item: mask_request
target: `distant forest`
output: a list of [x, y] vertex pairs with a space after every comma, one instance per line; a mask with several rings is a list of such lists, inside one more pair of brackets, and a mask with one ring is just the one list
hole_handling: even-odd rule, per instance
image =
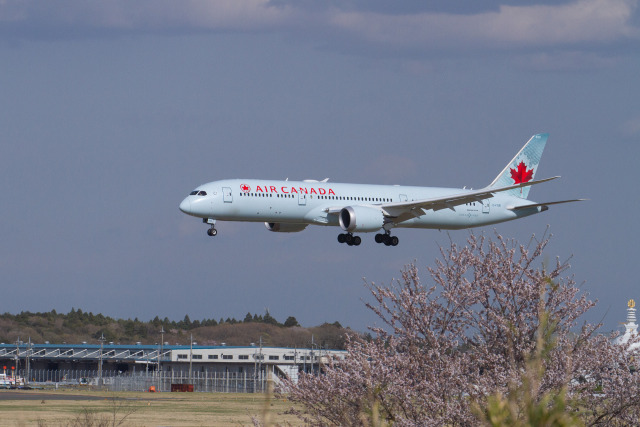
[[133, 344], [139, 342], [143, 344], [158, 344], [162, 340], [171, 345], [189, 345], [189, 338], [193, 336], [194, 345], [219, 345], [242, 346], [261, 343], [266, 346], [307, 347], [313, 345], [323, 348], [344, 349], [345, 333], [355, 334], [352, 330], [343, 328], [339, 322], [327, 323], [314, 327], [306, 328], [301, 327], [295, 317], [290, 316], [281, 324], [267, 311], [262, 315], [247, 313], [242, 320], [231, 318], [192, 320], [186, 314], [183, 320], [177, 321], [156, 317], [148, 322], [137, 319], [118, 319], [73, 308], [69, 313], [59, 313], [55, 310], [43, 313], [22, 312], [18, 314], [3, 313], [0, 317], [0, 343], [14, 343], [18, 340], [25, 342], [30, 339], [32, 343], [78, 344], [83, 342], [98, 344], [103, 336], [106, 344]]

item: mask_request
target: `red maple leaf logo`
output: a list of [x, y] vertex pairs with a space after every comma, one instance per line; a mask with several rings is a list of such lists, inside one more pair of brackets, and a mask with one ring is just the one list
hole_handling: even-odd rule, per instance
[[244, 193], [250, 192], [251, 188], [251, 187], [245, 184], [241, 184], [240, 187], [241, 191], [246, 192]]
[[534, 169], [527, 170], [527, 167], [522, 160], [517, 166], [517, 170], [512, 168], [510, 170], [512, 179], [513, 179], [515, 184], [524, 183], [529, 182], [533, 177]]

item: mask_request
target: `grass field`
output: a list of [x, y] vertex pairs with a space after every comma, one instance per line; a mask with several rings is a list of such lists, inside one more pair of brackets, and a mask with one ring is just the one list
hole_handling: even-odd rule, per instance
[[[13, 398], [16, 392], [0, 391], [0, 426], [27, 426], [50, 427], [72, 426], [76, 420], [81, 421], [78, 426], [95, 425], [118, 425], [118, 421], [126, 417], [120, 426], [252, 426], [251, 415], [255, 415], [260, 421], [267, 421], [269, 425], [303, 425], [299, 419], [282, 413], [291, 408], [292, 404], [281, 399], [269, 398], [263, 394], [183, 393], [117, 393], [83, 390], [65, 390], [37, 391], [18, 391], [19, 397]], [[105, 424], [97, 424], [99, 420], [109, 421]], [[77, 395], [80, 399], [70, 400]]]

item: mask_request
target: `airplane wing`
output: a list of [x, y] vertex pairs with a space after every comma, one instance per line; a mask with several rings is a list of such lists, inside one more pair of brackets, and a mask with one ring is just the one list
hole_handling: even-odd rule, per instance
[[560, 204], [573, 202], [586, 201], [590, 199], [573, 199], [571, 200], [567, 200], [559, 201], [544, 203], [530, 204], [518, 206], [511, 206], [507, 207], [507, 209], [515, 211], [520, 210], [539, 207], [547, 207], [545, 206]]
[[424, 215], [429, 210], [437, 211], [444, 209], [450, 209], [455, 211], [455, 207], [461, 205], [472, 202], [479, 202], [486, 199], [492, 198], [496, 193], [529, 186], [549, 181], [560, 177], [558, 176], [514, 185], [502, 187], [485, 188], [477, 190], [435, 198], [403, 202], [389, 203], [382, 204], [381, 207], [386, 217], [394, 219], [394, 222], [401, 222]]

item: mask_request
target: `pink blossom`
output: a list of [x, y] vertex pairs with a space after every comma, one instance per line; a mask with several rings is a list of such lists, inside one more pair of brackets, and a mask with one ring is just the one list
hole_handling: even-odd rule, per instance
[[[551, 267], [540, 261], [550, 238], [532, 239], [526, 246], [498, 235], [493, 239], [471, 233], [465, 246], [452, 245], [441, 249], [441, 256], [428, 271], [428, 280], [421, 280], [416, 264], [409, 264], [402, 270], [400, 278], [389, 285], [365, 284], [374, 300], [366, 304], [382, 321], [383, 326], [371, 328], [376, 337], [369, 341], [355, 334], [347, 338], [348, 354], [344, 360], [333, 360], [323, 367], [321, 375], [301, 374], [298, 383], [287, 381], [281, 391], [304, 409], [293, 412], [312, 425], [375, 425], [382, 423], [405, 426], [446, 426], [479, 424], [472, 407], [485, 407], [488, 397], [497, 393], [507, 395], [514, 386], [519, 386], [533, 354], [543, 354], [541, 378], [531, 393], [535, 400], [546, 394], [557, 394], [564, 390], [567, 410], [574, 411], [586, 425], [638, 424], [640, 417], [640, 386], [635, 370], [639, 363], [627, 349], [636, 339], [622, 346], [613, 343], [613, 337], [597, 333], [601, 326], [578, 322], [595, 304], [565, 275], [569, 268], [568, 262], [556, 259]], [[549, 337], [550, 345], [538, 350], [538, 334]]]

